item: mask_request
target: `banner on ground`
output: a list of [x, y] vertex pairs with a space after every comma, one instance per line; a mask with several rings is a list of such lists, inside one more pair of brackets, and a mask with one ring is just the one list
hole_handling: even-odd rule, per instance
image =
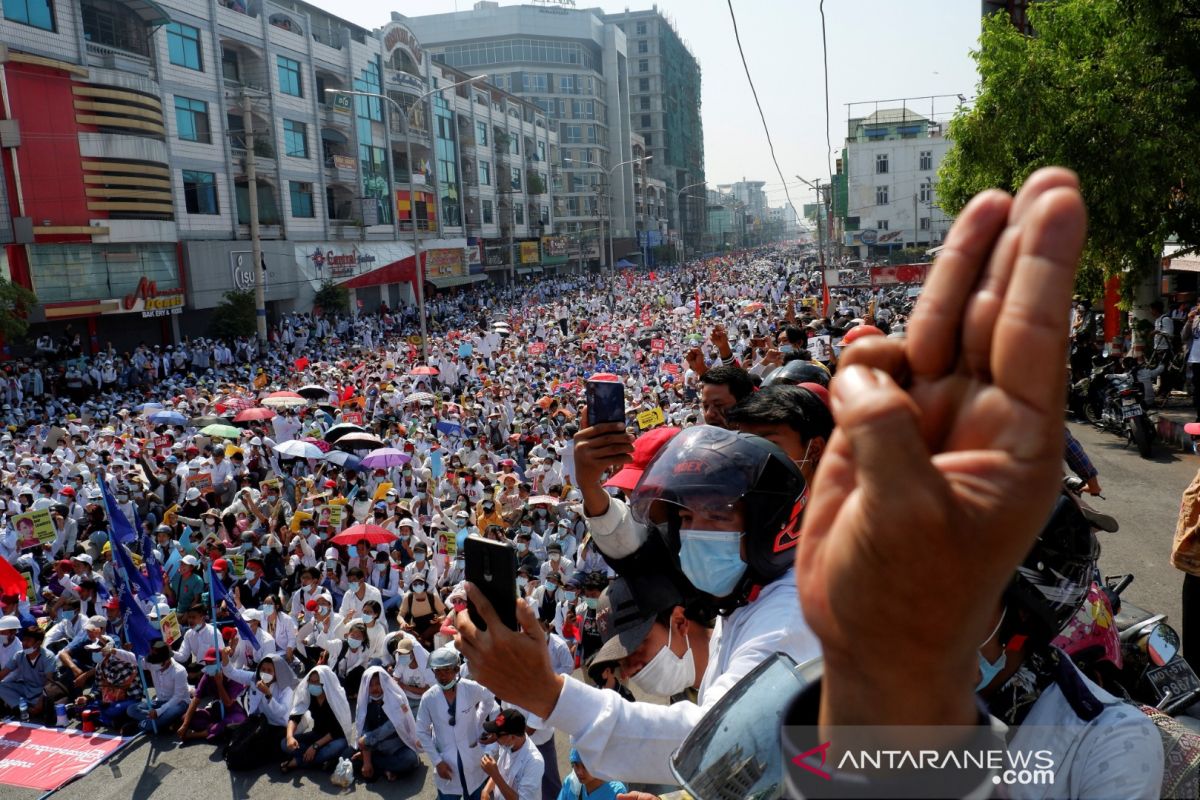
[[73, 779], [83, 776], [115, 753], [127, 740], [121, 737], [103, 734], [90, 734], [14, 722], [0, 724], [0, 785], [47, 791], [54, 791]]

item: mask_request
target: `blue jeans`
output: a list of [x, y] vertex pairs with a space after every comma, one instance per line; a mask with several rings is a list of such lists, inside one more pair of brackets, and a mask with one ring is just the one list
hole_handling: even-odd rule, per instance
[[417, 754], [406, 745], [390, 753], [371, 752], [371, 760], [375, 775], [380, 776], [386, 772], [397, 774], [405, 774], [415, 769], [419, 762]]
[[167, 700], [154, 700], [153, 707], [157, 713], [157, 717], [153, 722], [149, 719], [147, 710], [144, 703], [140, 703], [127, 709], [128, 716], [139, 724], [139, 729], [148, 734], [152, 734], [157, 726], [158, 733], [173, 733], [186, 710], [186, 704], [176, 704], [167, 710]]
[[[315, 757], [309, 764], [315, 767], [343, 756], [349, 756], [352, 751], [348, 746], [344, 737], [339, 737], [318, 748]], [[293, 750], [287, 749], [285, 740], [282, 746], [285, 754], [295, 760], [298, 765], [304, 766], [306, 762], [302, 758], [309, 747], [323, 736], [311, 731], [294, 736], [300, 748]]]

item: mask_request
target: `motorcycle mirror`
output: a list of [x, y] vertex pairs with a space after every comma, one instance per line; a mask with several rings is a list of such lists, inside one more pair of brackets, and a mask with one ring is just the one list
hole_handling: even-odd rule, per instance
[[694, 800], [716, 800], [727, 796], [727, 787], [737, 785], [739, 796], [768, 800], [784, 796], [784, 774], [780, 736], [782, 719], [791, 698], [821, 675], [822, 663], [818, 658], [799, 666], [787, 654], [775, 653], [736, 683], [704, 716], [672, 756], [671, 769], [679, 783]]
[[1163, 666], [1172, 660], [1179, 651], [1180, 641], [1178, 634], [1169, 626], [1164, 624], [1159, 624], [1151, 631], [1147, 644], [1147, 653], [1152, 663], [1157, 666]]

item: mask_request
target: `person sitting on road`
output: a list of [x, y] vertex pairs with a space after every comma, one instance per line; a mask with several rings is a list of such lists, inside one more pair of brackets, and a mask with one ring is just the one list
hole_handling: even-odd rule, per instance
[[373, 666], [364, 672], [358, 692], [355, 723], [359, 736], [356, 753], [352, 760], [356, 763], [358, 776], [367, 781], [373, 781], [381, 774], [390, 782], [414, 770], [419, 764], [418, 754], [421, 750], [416, 723], [404, 692], [383, 667]]
[[352, 753], [350, 742], [357, 742], [349, 704], [345, 693], [336, 676], [329, 667], [319, 665], [309, 671], [295, 693], [290, 717], [287, 724], [284, 751], [289, 758], [279, 765], [283, 774], [301, 766], [330, 772], [339, 758]]

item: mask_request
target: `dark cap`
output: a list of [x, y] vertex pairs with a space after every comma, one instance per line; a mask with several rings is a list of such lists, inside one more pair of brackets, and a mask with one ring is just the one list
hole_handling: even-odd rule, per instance
[[171, 650], [169, 646], [166, 642], [160, 639], [152, 643], [149, 654], [145, 658], [146, 662], [152, 664], [164, 664], [171, 656]]
[[492, 721], [483, 723], [484, 732], [502, 735], [524, 735], [526, 731], [526, 721], [524, 716], [520, 711], [510, 710], [503, 711]]
[[628, 582], [623, 578], [618, 578], [602, 592], [597, 608], [596, 618], [603, 645], [594, 657], [595, 662], [619, 661], [637, 650], [645, 640], [660, 613], [683, 603], [683, 599], [669, 582], [656, 582], [650, 591], [636, 599]]

